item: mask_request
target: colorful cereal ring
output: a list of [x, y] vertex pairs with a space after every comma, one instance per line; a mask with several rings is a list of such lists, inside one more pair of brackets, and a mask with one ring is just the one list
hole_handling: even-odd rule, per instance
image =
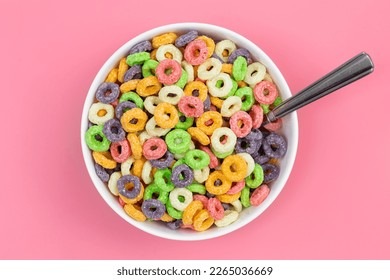
[[128, 141], [125, 138], [124, 140], [117, 142], [112, 143], [110, 147], [110, 150], [112, 157], [116, 162], [121, 163], [125, 162], [129, 157], [131, 154], [130, 146]]
[[[167, 85], [171, 85], [177, 82], [180, 78], [182, 73], [182, 69], [180, 64], [176, 60], [170, 59], [166, 59], [162, 61], [161, 61], [156, 68], [156, 75], [157, 77], [159, 82]], [[168, 74], [166, 73], [171, 72]]]
[[162, 128], [166, 128], [164, 129], [170, 128], [174, 128], [177, 123], [178, 123], [179, 119], [179, 117], [177, 109], [172, 104], [164, 102], [162, 102], [156, 106], [154, 113], [156, 123]]
[[178, 104], [178, 107], [180, 111], [181, 112], [187, 117], [200, 117], [203, 113], [203, 104], [200, 98], [192, 96], [185, 96], [180, 99], [180, 100]]
[[250, 197], [250, 202], [252, 206], [258, 206], [266, 199], [270, 192], [270, 188], [266, 185], [264, 184], [255, 189]]
[[252, 120], [249, 114], [244, 111], [240, 111], [233, 114], [234, 115], [230, 118], [229, 122], [231, 130], [232, 130], [237, 137], [244, 137], [249, 134], [252, 128]]
[[272, 104], [275, 100], [278, 95], [278, 92], [276, 88], [275, 84], [272, 83], [268, 81], [263, 81], [259, 83], [253, 88], [255, 98], [259, 103], [264, 104]]

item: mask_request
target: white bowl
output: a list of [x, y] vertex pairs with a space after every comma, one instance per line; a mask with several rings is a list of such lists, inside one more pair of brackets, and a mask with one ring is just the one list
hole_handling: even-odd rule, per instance
[[280, 167], [281, 171], [279, 176], [275, 181], [271, 183], [271, 191], [268, 197], [260, 206], [248, 208], [242, 211], [238, 220], [229, 226], [220, 228], [213, 227], [204, 232], [197, 232], [190, 230], [183, 229], [177, 230], [171, 230], [161, 223], [153, 222], [138, 222], [129, 217], [124, 211], [119, 203], [117, 198], [111, 194], [107, 187], [98, 177], [95, 172], [94, 163], [91, 152], [84, 141], [84, 137], [88, 127], [88, 111], [94, 100], [95, 93], [98, 87], [105, 79], [110, 70], [118, 65], [119, 60], [126, 55], [130, 48], [135, 44], [144, 40], [149, 40], [153, 37], [168, 32], [174, 32], [183, 33], [192, 30], [198, 30], [200, 34], [208, 35], [218, 40], [223, 39], [229, 39], [235, 42], [239, 47], [243, 47], [249, 50], [255, 60], [264, 64], [278, 88], [282, 99], [290, 98], [291, 94], [290, 90], [283, 76], [276, 65], [272, 61], [260, 48], [250, 41], [242, 36], [230, 30], [214, 25], [199, 23], [177, 23], [156, 28], [143, 33], [130, 40], [117, 50], [104, 64], [94, 79], [86, 97], [83, 109], [81, 124], [81, 143], [84, 160], [89, 174], [96, 188], [102, 197], [111, 208], [120, 216], [130, 224], [148, 233], [164, 238], [176, 240], [203, 240], [221, 236], [239, 229], [258, 217], [277, 197], [285, 185], [293, 166], [296, 154], [298, 142], [298, 124], [297, 117], [295, 112], [283, 118], [283, 127], [280, 133], [286, 137], [288, 144], [288, 149], [286, 154], [280, 161]]

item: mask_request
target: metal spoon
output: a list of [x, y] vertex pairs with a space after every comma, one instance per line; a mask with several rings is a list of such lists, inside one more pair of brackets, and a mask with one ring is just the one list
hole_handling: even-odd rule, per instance
[[266, 115], [267, 120], [264, 121], [262, 125], [272, 122], [306, 105], [327, 95], [332, 92], [357, 80], [373, 72], [374, 66], [370, 56], [364, 52], [363, 52], [349, 60], [323, 77], [296, 94], [282, 102]]

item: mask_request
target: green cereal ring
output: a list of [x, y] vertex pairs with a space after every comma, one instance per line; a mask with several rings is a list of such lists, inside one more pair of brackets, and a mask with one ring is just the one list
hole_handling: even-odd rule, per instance
[[211, 149], [213, 153], [217, 158], [221, 158], [221, 159], [225, 158], [230, 155], [234, 152], [234, 149], [228, 152], [224, 153], [220, 153], [216, 151], [215, 151], [213, 147], [211, 147]]
[[101, 152], [108, 151], [110, 147], [111, 142], [107, 139], [103, 132], [103, 126], [105, 125], [93, 125], [86, 131], [85, 136], [85, 140], [87, 145], [90, 149], [94, 151]]
[[269, 105], [267, 104], [260, 104], [260, 105], [262, 108], [263, 109], [263, 113], [265, 114], [269, 113], [270, 109], [269, 110]]
[[181, 88], [182, 89], [184, 88], [187, 83], [188, 79], [188, 75], [187, 70], [186, 72], [183, 68], [182, 70], [182, 74], [178, 81], [174, 84], [177, 86]]
[[275, 107], [279, 105], [282, 101], [281, 97], [279, 95], [275, 100], [273, 104]]
[[193, 193], [206, 194], [206, 189], [204, 185], [196, 183], [194, 183], [186, 187], [189, 190]]
[[120, 103], [126, 101], [131, 101], [135, 103], [138, 108], [142, 109], [144, 108], [143, 101], [143, 99], [136, 93], [131, 91], [122, 94], [119, 100]]
[[260, 165], [256, 163], [253, 172], [247, 177], [245, 179], [246, 186], [250, 188], [256, 188], [259, 186], [260, 186], [264, 179], [264, 174], [263, 169]]
[[233, 78], [237, 81], [242, 81], [245, 77], [247, 70], [247, 63], [246, 58], [245, 58], [242, 56], [238, 56], [235, 60], [233, 64], [232, 71]]
[[252, 88], [248, 87], [244, 87], [237, 89], [237, 90], [234, 95], [240, 97], [242, 101], [242, 105], [241, 110], [245, 111], [249, 111], [255, 102], [255, 100]]
[[189, 150], [191, 142], [191, 137], [189, 133], [184, 130], [180, 129], [174, 129], [169, 132], [165, 137], [165, 141], [168, 148], [171, 153], [175, 154], [179, 154], [187, 152]]
[[150, 53], [148, 52], [138, 52], [140, 53], [136, 53], [128, 55], [126, 59], [126, 63], [131, 66], [138, 64], [140, 65], [147, 61], [148, 60], [150, 60]]
[[163, 191], [168, 192], [169, 192], [174, 189], [174, 186], [170, 179], [171, 175], [171, 170], [167, 168], [163, 169], [158, 169], [154, 175], [154, 184]]
[[177, 219], [181, 219], [183, 214], [183, 211], [180, 211], [174, 208], [171, 204], [170, 200], [168, 199], [166, 203], [166, 208], [167, 212], [172, 218]]
[[246, 187], [244, 187], [241, 191], [240, 199], [242, 206], [246, 207], [250, 207], [251, 205], [250, 200], [249, 196], [250, 198], [250, 188]]
[[180, 129], [186, 130], [193, 125], [194, 121], [194, 118], [186, 117], [184, 114], [179, 111], [178, 110], [179, 116], [179, 120], [175, 127], [175, 128]]
[[194, 170], [199, 170], [209, 165], [210, 161], [210, 156], [205, 152], [201, 150], [195, 149], [187, 152], [184, 158], [187, 165]]
[[144, 191], [144, 195], [143, 199], [144, 201], [153, 198], [153, 194], [158, 194], [158, 195], [157, 199], [161, 201], [165, 205], [168, 199], [169, 193], [168, 191], [165, 191], [158, 187], [157, 184], [153, 183], [146, 187]]
[[155, 76], [155, 70], [158, 64], [158, 61], [150, 59], [146, 61], [145, 61], [143, 65], [142, 66], [142, 75], [144, 78], [150, 76]]

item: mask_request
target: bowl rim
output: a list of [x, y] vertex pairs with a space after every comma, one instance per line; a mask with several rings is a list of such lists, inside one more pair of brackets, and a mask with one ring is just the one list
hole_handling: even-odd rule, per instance
[[[88, 111], [93, 101], [96, 89], [104, 80], [106, 76], [113, 66], [118, 64], [120, 58], [136, 43], [146, 39], [150, 39], [154, 36], [168, 32], [196, 30], [210, 30], [209, 34], [218, 31], [222, 33], [223, 38], [227, 38], [236, 42], [240, 41], [239, 45], [249, 49], [253, 49], [262, 58], [260, 63], [264, 63], [279, 89], [283, 88], [283, 92], [287, 97], [291, 96], [291, 91], [284, 77], [278, 67], [264, 51], [250, 40], [232, 30], [212, 24], [195, 22], [183, 22], [178, 23], [169, 24], [150, 29], [135, 36], [126, 42], [120, 47], [109, 57], [98, 71], [91, 84], [84, 102], [81, 118], [81, 143], [83, 158], [86, 168], [95, 188], [106, 203], [122, 218], [135, 227], [143, 231], [156, 236], [172, 240], [191, 241], [205, 240], [222, 236], [239, 229], [250, 223], [261, 215], [275, 200], [285, 186], [290, 175], [294, 164], [298, 147], [298, 138], [299, 134], [297, 113], [293, 112], [286, 117], [289, 119], [289, 128], [292, 132], [293, 137], [288, 142], [289, 161], [285, 165], [283, 169], [284, 176], [277, 179], [279, 187], [275, 189], [262, 204], [261, 210], [257, 211], [251, 217], [246, 217], [245, 221], [236, 222], [226, 227], [211, 231], [199, 232], [185, 231], [189, 233], [177, 234], [179, 232], [168, 229], [163, 231], [154, 230], [154, 227], [148, 226], [149, 222], [143, 223], [134, 220], [128, 216], [119, 204], [117, 199], [113, 200], [113, 196], [104, 184], [97, 176], [95, 171], [91, 152], [84, 140], [86, 131], [88, 127]], [[98, 187], [102, 185], [106, 188]]]

